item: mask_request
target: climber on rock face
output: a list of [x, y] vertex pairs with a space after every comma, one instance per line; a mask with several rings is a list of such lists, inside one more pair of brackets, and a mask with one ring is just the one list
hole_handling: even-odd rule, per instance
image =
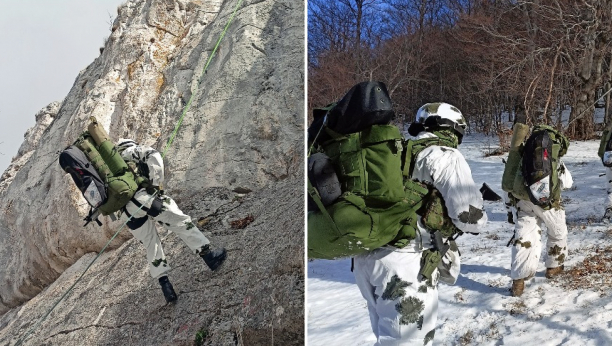
[[[184, 214], [179, 208], [173, 199], [168, 196], [159, 188], [164, 179], [163, 159], [159, 152], [152, 148], [138, 144], [130, 139], [120, 139], [117, 148], [124, 160], [138, 171], [138, 174], [148, 178], [150, 186], [146, 188], [140, 188], [123, 209], [125, 219], [131, 217], [127, 224], [135, 238], [139, 240], [145, 247], [147, 252], [147, 259], [151, 276], [158, 279], [167, 302], [173, 302], [177, 300], [177, 296], [167, 276], [170, 269], [165, 256], [159, 236], [156, 229], [156, 223], [178, 235], [192, 251], [202, 257], [207, 266], [215, 272], [227, 257], [225, 248], [212, 249], [209, 241], [195, 225], [190, 216]], [[153, 198], [151, 196], [157, 192], [159, 193]]]

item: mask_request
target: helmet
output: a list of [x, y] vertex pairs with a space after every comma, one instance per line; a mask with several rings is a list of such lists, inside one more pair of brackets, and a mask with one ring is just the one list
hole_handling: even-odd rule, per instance
[[427, 128], [441, 127], [444, 128], [450, 128], [457, 132], [461, 137], [464, 134], [467, 124], [460, 110], [454, 106], [443, 102], [439, 102], [437, 103], [428, 103], [420, 107], [417, 113], [415, 122], [423, 125]]

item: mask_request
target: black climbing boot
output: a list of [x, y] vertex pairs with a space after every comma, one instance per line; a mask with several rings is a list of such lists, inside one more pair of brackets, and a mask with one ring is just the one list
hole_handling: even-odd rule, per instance
[[205, 245], [200, 253], [200, 255], [209, 268], [213, 271], [217, 270], [226, 259], [226, 252], [225, 248], [222, 248], [211, 250], [209, 244]]
[[163, 293], [167, 303], [171, 303], [176, 301], [177, 300], [177, 296], [174, 290], [172, 285], [169, 281], [167, 276], [163, 276], [159, 278], [159, 282], [161, 286], [162, 290]]

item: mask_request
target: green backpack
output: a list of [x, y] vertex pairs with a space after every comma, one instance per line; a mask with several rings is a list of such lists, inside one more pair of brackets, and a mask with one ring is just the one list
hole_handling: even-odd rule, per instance
[[406, 246], [416, 237], [417, 229], [416, 225], [419, 215], [425, 225], [433, 229], [445, 230], [444, 235], [458, 231], [448, 216], [444, 203], [437, 190], [430, 186], [410, 179], [414, 158], [425, 148], [431, 145], [447, 144], [449, 142], [438, 139], [428, 139], [416, 141], [403, 140], [398, 128], [391, 125], [374, 125], [362, 131], [349, 134], [339, 134], [324, 126], [322, 130], [331, 138], [321, 144], [319, 149], [330, 157], [341, 185], [342, 195], [332, 204], [326, 207], [322, 203], [318, 192], [308, 179], [308, 193], [318, 208], [308, 211], [308, 257], [313, 258], [331, 259], [354, 256], [390, 244], [400, 248]]
[[[560, 200], [561, 186], [558, 176], [558, 167], [560, 163], [560, 158], [565, 155], [569, 147], [569, 140], [562, 134], [552, 127], [547, 125], [538, 125], [534, 127], [529, 137], [525, 141], [528, 131], [527, 125], [521, 125], [514, 128], [517, 133], [516, 145], [512, 146], [507, 161], [502, 178], [502, 189], [511, 194], [515, 199], [530, 201], [540, 206], [545, 209], [556, 208], [560, 208]], [[529, 190], [530, 181], [525, 178], [537, 179], [546, 177], [547, 173], [550, 177], [550, 193], [548, 198], [541, 200], [536, 200]], [[540, 144], [534, 142], [536, 138], [541, 138], [545, 136], [550, 143], [550, 154], [545, 154], [546, 160], [541, 157], [543, 152], [549, 153], [547, 148], [543, 148]], [[530, 173], [537, 178], [529, 177], [527, 173], [530, 167], [534, 170], [534, 167], [539, 168], [539, 172]], [[551, 167], [546, 170], [545, 164], [539, 161], [543, 160], [549, 162]]]
[[134, 195], [140, 186], [145, 186], [149, 180], [144, 177], [137, 175], [134, 171], [125, 161], [122, 157], [104, 129], [100, 125], [93, 116], [92, 121], [87, 130], [72, 144], [83, 152], [103, 182], [106, 189], [106, 198], [96, 209], [103, 215], [109, 215], [123, 208]]

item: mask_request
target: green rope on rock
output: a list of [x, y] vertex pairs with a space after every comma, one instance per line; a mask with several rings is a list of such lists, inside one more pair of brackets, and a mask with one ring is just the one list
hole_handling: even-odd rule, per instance
[[179, 120], [175, 126], [174, 130], [169, 139], [162, 153], [162, 157], [165, 157], [166, 153], [173, 141], [181, 125], [186, 114], [190, 107], [194, 97], [201, 83], [201, 78], [207, 70], [209, 65], [217, 50], [222, 40], [238, 9], [242, 2], [242, 0], [239, 0], [235, 7], [233, 12], [223, 30], [217, 42], [202, 71], [202, 72], [198, 78], [198, 81], [196, 85], [196, 89], [192, 93], [183, 111]]

